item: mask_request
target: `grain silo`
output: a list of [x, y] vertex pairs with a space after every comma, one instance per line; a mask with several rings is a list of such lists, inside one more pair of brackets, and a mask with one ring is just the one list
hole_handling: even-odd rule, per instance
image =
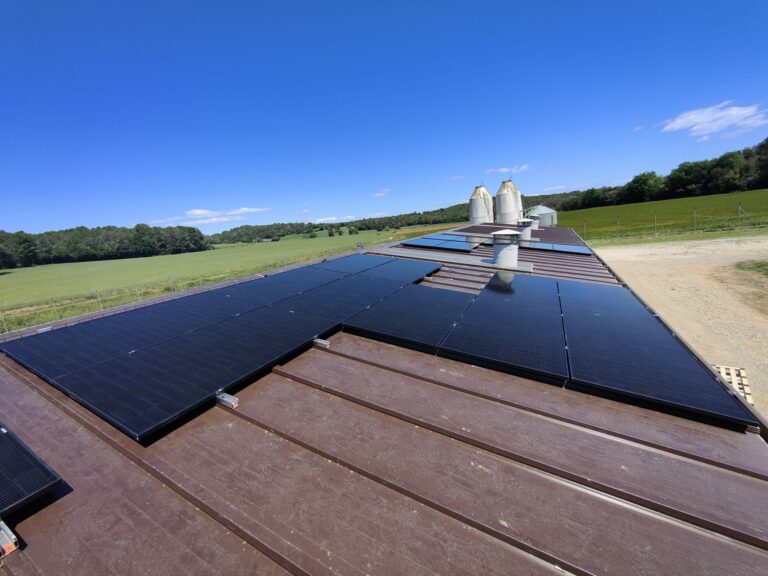
[[475, 187], [470, 199], [470, 223], [474, 224], [493, 223], [493, 199], [483, 185]]

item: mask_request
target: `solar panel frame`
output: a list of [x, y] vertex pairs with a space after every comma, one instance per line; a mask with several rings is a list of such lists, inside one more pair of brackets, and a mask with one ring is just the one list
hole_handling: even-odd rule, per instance
[[584, 255], [592, 255], [593, 251], [586, 246], [553, 243], [552, 246], [554, 251], [564, 253]]
[[54, 488], [62, 481], [61, 477], [40, 458], [9, 429], [0, 421], [0, 517], [4, 517], [13, 512], [36, 500]]

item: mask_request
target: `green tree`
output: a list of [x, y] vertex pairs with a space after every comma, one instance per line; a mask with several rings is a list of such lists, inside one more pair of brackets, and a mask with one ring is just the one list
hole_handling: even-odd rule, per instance
[[619, 190], [616, 197], [617, 203], [633, 203], [642, 202], [658, 198], [663, 188], [664, 182], [664, 178], [654, 171], [641, 173], [636, 176]]

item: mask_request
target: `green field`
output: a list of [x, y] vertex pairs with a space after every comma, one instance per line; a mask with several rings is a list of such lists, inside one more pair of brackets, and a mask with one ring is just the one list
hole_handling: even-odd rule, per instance
[[711, 231], [755, 228], [768, 225], [768, 189], [676, 199], [623, 205], [602, 207], [558, 213], [558, 226], [572, 228], [588, 241], [599, 239], [634, 238], [707, 232]]
[[405, 228], [390, 232], [362, 231], [358, 234], [329, 237], [323, 233], [312, 239], [289, 235], [276, 242], [230, 245], [219, 245], [215, 249], [203, 252], [120, 260], [59, 264], [4, 270], [0, 270], [0, 333], [74, 316], [197, 286], [267, 271], [309, 260], [354, 251], [358, 242], [370, 246], [408, 237], [421, 235], [427, 231], [450, 228], [457, 224], [443, 224], [438, 226]]

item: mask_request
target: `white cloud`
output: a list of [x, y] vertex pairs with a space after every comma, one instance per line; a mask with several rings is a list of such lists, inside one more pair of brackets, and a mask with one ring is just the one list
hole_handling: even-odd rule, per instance
[[460, 180], [464, 178], [464, 176], [462, 175], [458, 175], [450, 177], [451, 180]]
[[381, 197], [388, 196], [392, 189], [388, 188], [383, 188], [373, 194], [374, 197]]
[[726, 101], [713, 106], [687, 111], [680, 114], [674, 118], [664, 121], [662, 132], [688, 131], [691, 136], [696, 137], [698, 141], [706, 141], [710, 135], [720, 133], [736, 134], [746, 132], [755, 128], [768, 124], [768, 118], [765, 110], [761, 110], [758, 105], [744, 106], [731, 106], [732, 101]]
[[314, 222], [319, 224], [326, 223], [330, 223], [343, 222], [356, 219], [354, 215], [340, 216], [342, 217], [332, 216], [315, 219]]
[[511, 168], [507, 167], [493, 168], [486, 169], [486, 174], [490, 174], [495, 172], [503, 174], [515, 174], [523, 172], [529, 169], [531, 167], [527, 164], [523, 164], [521, 165], [517, 165]]
[[197, 225], [246, 220], [248, 214], [270, 211], [271, 208], [242, 207], [240, 208], [225, 210], [213, 210], [197, 208], [186, 211], [183, 216], [176, 216], [154, 220], [149, 223], [156, 225], [169, 225], [173, 224], [182, 225]]
[[217, 216], [203, 219], [189, 221], [182, 223], [185, 225], [198, 225], [218, 223], [231, 222], [238, 221], [242, 221], [246, 219], [244, 216]]
[[541, 192], [545, 192], [554, 191], [564, 189], [568, 186], [562, 185], [558, 185], [560, 186], [554, 186], [542, 189]]
[[640, 126], [642, 125], [638, 126], [637, 126], [632, 129], [633, 132], [638, 132], [643, 130], [644, 128], [644, 126]]
[[309, 209], [304, 209], [299, 212], [301, 213], [305, 213], [303, 214], [309, 213], [312, 211]]

